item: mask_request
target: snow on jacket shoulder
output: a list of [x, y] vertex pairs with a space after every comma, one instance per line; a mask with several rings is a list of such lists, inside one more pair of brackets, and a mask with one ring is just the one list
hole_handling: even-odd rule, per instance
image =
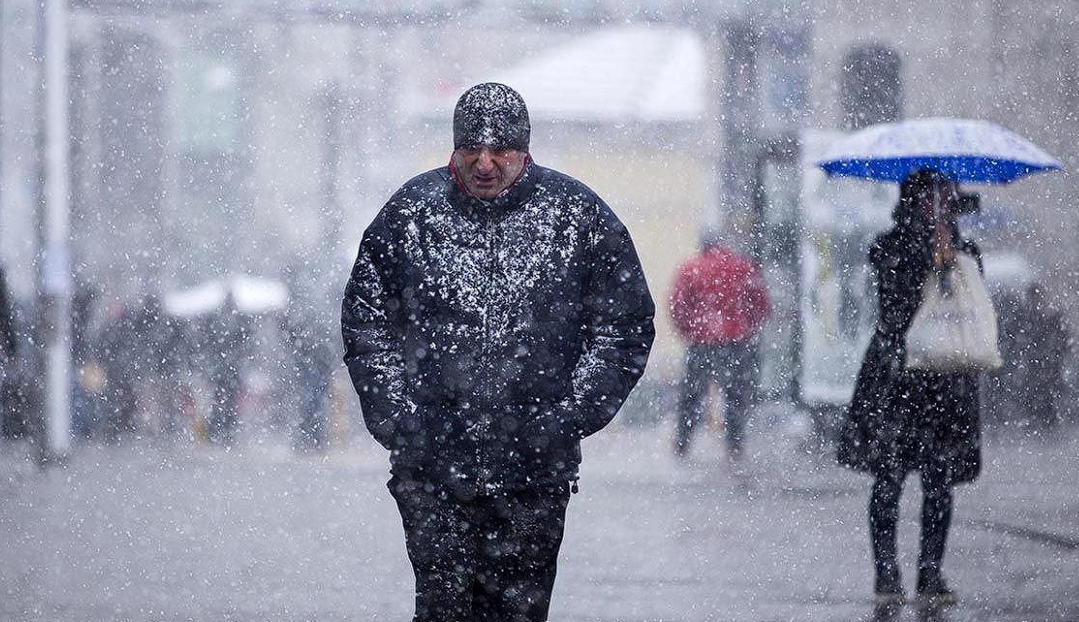
[[395, 194], [366, 230], [344, 297], [342, 319], [346, 363], [360, 399], [366, 425], [377, 440], [390, 450], [394, 465], [420, 469], [438, 478], [470, 483], [522, 486], [576, 475], [580, 439], [601, 429], [612, 419], [643, 371], [654, 335], [654, 308], [634, 246], [624, 225], [597, 195], [577, 180], [530, 162], [518, 182], [497, 199], [482, 202], [462, 190], [445, 166], [414, 178]]

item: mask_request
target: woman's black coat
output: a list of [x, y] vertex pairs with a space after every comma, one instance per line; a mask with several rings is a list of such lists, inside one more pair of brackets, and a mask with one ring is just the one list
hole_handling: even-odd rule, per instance
[[[877, 326], [864, 358], [841, 433], [837, 457], [841, 464], [882, 477], [902, 477], [911, 470], [932, 471], [948, 485], [972, 481], [980, 474], [979, 374], [939, 373], [905, 369], [905, 334], [921, 301], [922, 286], [931, 268], [931, 249], [927, 229], [900, 221], [894, 228], [878, 237], [868, 254], [877, 278], [879, 314]], [[952, 233], [958, 251], [972, 254], [981, 265], [979, 249], [971, 242], [959, 239], [957, 230]]]

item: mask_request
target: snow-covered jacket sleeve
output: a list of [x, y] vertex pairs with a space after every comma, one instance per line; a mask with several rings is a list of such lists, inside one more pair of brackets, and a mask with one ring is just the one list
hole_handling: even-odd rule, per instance
[[387, 449], [394, 450], [405, 442], [397, 423], [416, 410], [405, 390], [404, 380], [405, 368], [401, 348], [404, 324], [399, 286], [401, 281], [398, 272], [393, 234], [383, 210], [365, 231], [357, 258], [346, 286], [342, 306], [342, 332], [345, 351], [344, 359], [360, 401], [365, 424], [376, 440]]
[[681, 337], [688, 339], [692, 332], [695, 318], [694, 313], [697, 307], [696, 294], [693, 279], [694, 273], [692, 265], [688, 263], [680, 268], [670, 294], [668, 308], [674, 326]]
[[584, 342], [583, 351], [572, 373], [573, 394], [560, 413], [563, 429], [573, 436], [583, 438], [600, 430], [611, 421], [644, 371], [654, 336], [654, 304], [638, 257], [628, 231], [606, 204], [598, 200], [598, 217], [589, 239], [589, 269], [584, 296]]

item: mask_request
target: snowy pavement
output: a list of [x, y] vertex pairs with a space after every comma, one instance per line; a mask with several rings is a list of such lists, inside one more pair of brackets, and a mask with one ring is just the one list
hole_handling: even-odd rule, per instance
[[[0, 620], [5, 622], [144, 621], [407, 621], [411, 613], [411, 577], [396, 509], [385, 488], [385, 455], [362, 438], [351, 447], [321, 456], [298, 456], [275, 444], [250, 444], [236, 451], [143, 442], [124, 447], [80, 446], [66, 467], [40, 471], [24, 459], [25, 446], [0, 443]], [[669, 423], [656, 428], [614, 428], [586, 441], [580, 493], [572, 498], [551, 613], [552, 621], [872, 621], [871, 568], [865, 512], [870, 480], [798, 451], [797, 429], [787, 425], [755, 432], [744, 467], [732, 470], [715, 438], [701, 438], [686, 462], [671, 457]], [[933, 618], [909, 605], [890, 620], [1079, 621], [1079, 438], [986, 444], [984, 476], [974, 484], [960, 488], [945, 569], [962, 602]], [[914, 478], [901, 506], [900, 550], [908, 592], [913, 589], [919, 496]]]

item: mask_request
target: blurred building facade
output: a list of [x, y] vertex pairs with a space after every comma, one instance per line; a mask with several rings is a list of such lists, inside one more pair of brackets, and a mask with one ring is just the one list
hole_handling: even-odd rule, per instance
[[[658, 303], [664, 303], [674, 266], [693, 252], [699, 225], [721, 221], [738, 230], [753, 231], [752, 173], [763, 146], [805, 127], [850, 128], [898, 116], [964, 116], [990, 119], [1028, 137], [1075, 169], [1079, 148], [1069, 137], [1079, 134], [1079, 71], [1074, 0], [1037, 7], [986, 0], [923, 0], [903, 9], [879, 0], [808, 3], [793, 11], [778, 4], [729, 2], [707, 10], [659, 0], [630, 5], [596, 0], [565, 9], [553, 2], [399, 2], [374, 10], [355, 2], [321, 3], [217, 3], [78, 0], [71, 18], [73, 264], [78, 277], [126, 299], [234, 272], [293, 277], [329, 297], [342, 284], [361, 230], [397, 185], [421, 169], [445, 163], [451, 146], [449, 110], [436, 107], [480, 78], [496, 76], [610, 24], [633, 23], [689, 32], [705, 51], [705, 105], [697, 118], [668, 123], [536, 117], [536, 157], [591, 184], [623, 214], [640, 245]], [[9, 265], [17, 295], [32, 294], [37, 172], [37, 94], [35, 39], [36, 1], [6, 0], [0, 7], [0, 96], [3, 124], [0, 141], [0, 259]], [[1015, 221], [980, 234], [990, 247], [1017, 249], [1029, 255], [1075, 317], [1079, 229], [1070, 226], [1079, 179], [1067, 170], [985, 192], [985, 204], [1007, 206]], [[670, 372], [677, 365], [678, 347], [663, 313], [656, 366]]]

